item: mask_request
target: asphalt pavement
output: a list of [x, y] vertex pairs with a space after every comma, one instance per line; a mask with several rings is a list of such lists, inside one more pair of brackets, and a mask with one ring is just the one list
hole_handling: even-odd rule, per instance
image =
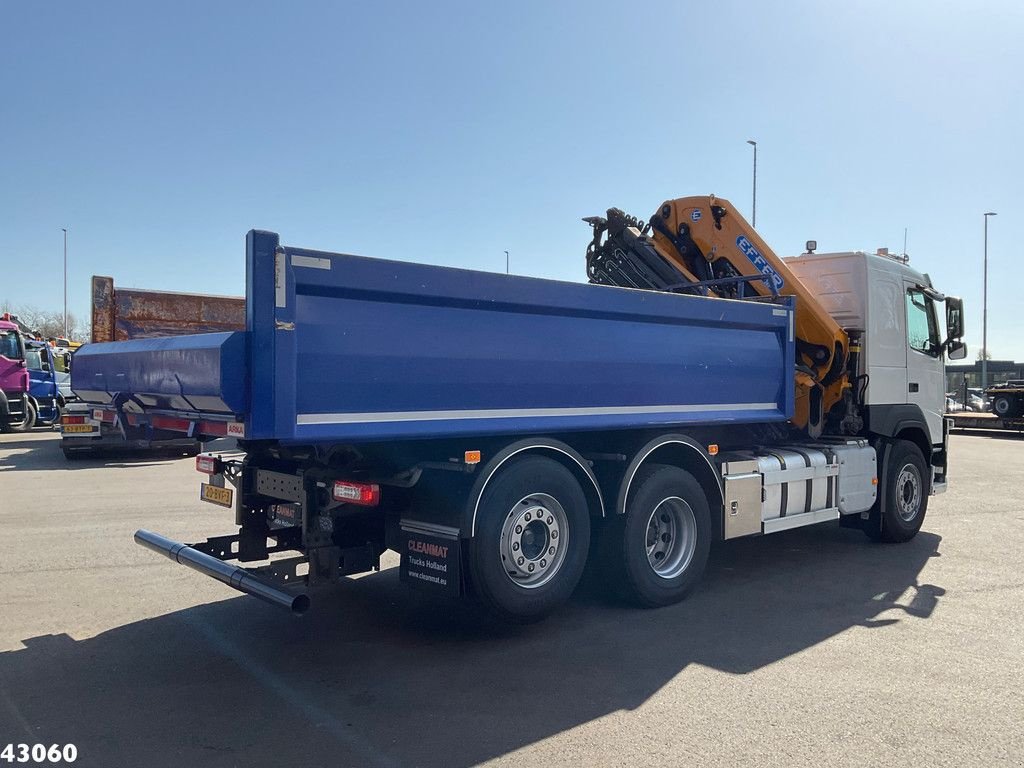
[[610, 603], [590, 584], [553, 618], [531, 627], [495, 626], [461, 604], [409, 591], [398, 582], [395, 557], [380, 571], [314, 594], [311, 612], [297, 619], [132, 544], [132, 532], [145, 527], [183, 541], [234, 532], [231, 512], [198, 501], [199, 479], [191, 459], [144, 457], [67, 462], [54, 432], [0, 435], [0, 748], [9, 743], [76, 744], [80, 766], [591, 766], [984, 766], [1024, 764], [1024, 506], [1024, 438], [976, 434], [952, 437], [950, 491], [932, 499], [922, 533], [907, 545], [870, 544], [862, 534], [830, 524], [714, 546], [705, 580], [690, 600], [650, 612]]

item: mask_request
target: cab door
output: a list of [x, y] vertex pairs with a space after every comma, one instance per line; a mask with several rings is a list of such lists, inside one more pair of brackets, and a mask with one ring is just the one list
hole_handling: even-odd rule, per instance
[[56, 398], [57, 393], [53, 375], [53, 357], [49, 349], [45, 348], [32, 347], [26, 348], [25, 357], [30, 380], [29, 393], [34, 401], [37, 409], [37, 417], [40, 423], [51, 424], [55, 422], [59, 416]]
[[918, 405], [925, 416], [932, 443], [936, 444], [942, 441], [942, 421], [945, 408], [945, 383], [943, 350], [935, 302], [921, 289], [909, 281], [905, 281], [905, 296], [907, 339], [907, 402]]

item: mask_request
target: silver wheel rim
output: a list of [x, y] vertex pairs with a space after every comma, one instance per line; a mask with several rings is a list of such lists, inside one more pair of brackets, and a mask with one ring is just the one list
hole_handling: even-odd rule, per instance
[[523, 498], [513, 506], [507, 515], [501, 533], [499, 544], [499, 552], [506, 575], [514, 584], [527, 589], [538, 588], [549, 582], [559, 571], [564, 561], [570, 534], [567, 516], [562, 506], [554, 497], [544, 493], [533, 493]]
[[645, 540], [648, 562], [656, 575], [665, 579], [675, 578], [686, 570], [690, 563], [696, 550], [697, 536], [696, 520], [692, 509], [686, 501], [679, 497], [668, 497], [660, 502], [651, 513], [647, 523]]
[[899, 516], [906, 522], [911, 522], [918, 514], [922, 496], [922, 482], [917, 467], [911, 464], [905, 464], [898, 476], [896, 485], [897, 509]]

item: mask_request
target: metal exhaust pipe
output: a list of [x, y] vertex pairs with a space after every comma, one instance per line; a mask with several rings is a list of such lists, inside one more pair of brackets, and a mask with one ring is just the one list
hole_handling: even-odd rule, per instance
[[140, 529], [134, 535], [135, 542], [180, 564], [187, 566], [219, 581], [239, 591], [256, 597], [274, 605], [285, 608], [298, 615], [303, 613], [310, 607], [310, 601], [307, 595], [303, 593], [293, 595], [261, 580], [244, 569], [224, 562], [187, 545], [149, 531]]

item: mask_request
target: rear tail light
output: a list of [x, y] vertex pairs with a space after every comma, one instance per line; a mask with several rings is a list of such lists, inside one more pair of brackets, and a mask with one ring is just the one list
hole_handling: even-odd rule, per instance
[[379, 504], [380, 498], [380, 487], [376, 484], [369, 484], [340, 481], [335, 481], [333, 488], [333, 500], [343, 502], [365, 506], [375, 506]]
[[220, 460], [213, 456], [205, 455], [200, 455], [196, 457], [196, 471], [210, 475], [218, 474], [221, 470], [221, 464]]
[[85, 416], [62, 415], [62, 424], [85, 424]]

